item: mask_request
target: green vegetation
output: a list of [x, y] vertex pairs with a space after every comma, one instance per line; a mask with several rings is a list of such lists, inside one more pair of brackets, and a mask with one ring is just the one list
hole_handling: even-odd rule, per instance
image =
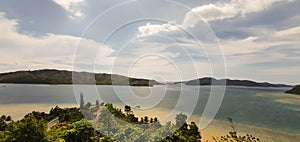
[[[1, 122], [0, 141], [9, 142], [37, 141], [44, 142], [51, 141], [63, 142], [61, 141], [70, 142], [95, 142], [102, 141], [106, 142], [121, 141], [149, 141], [172, 142], [197, 142], [197, 141], [201, 142], [201, 136], [198, 128], [195, 122], [187, 123], [186, 120], [187, 116], [181, 113], [175, 116], [175, 124], [168, 122], [164, 125], [160, 124], [157, 118], [149, 118], [146, 116], [140, 119], [140, 120], [131, 113], [126, 114], [122, 113], [121, 109], [116, 108], [111, 104], [106, 104], [103, 108], [99, 109], [100, 112], [97, 118], [96, 123], [90, 120], [85, 119], [81, 113], [79, 108], [67, 108], [63, 109], [58, 107], [52, 108], [49, 114], [37, 112], [33, 112], [25, 116], [22, 120], [15, 122], [5, 116], [1, 117], [2, 123]], [[234, 132], [229, 132], [229, 135], [213, 138], [217, 142], [228, 142], [232, 141], [237, 142], [259, 142], [259, 139], [251, 136], [252, 135], [238, 136], [234, 128], [231, 119], [230, 121]], [[51, 119], [59, 116], [59, 122], [51, 128], [47, 128], [47, 124]], [[128, 111], [128, 105], [124, 108]]]
[[7, 123], [11, 121], [11, 117], [9, 116], [2, 115], [0, 119], [0, 131], [2, 131], [7, 127]]
[[[51, 109], [49, 113], [41, 112], [32, 112], [25, 116], [22, 120], [16, 121], [12, 121], [10, 117], [2, 116], [0, 120], [0, 142], [22, 142], [26, 141], [49, 142], [112, 142], [116, 141], [129, 142], [158, 141], [163, 142], [201, 142], [201, 136], [198, 128], [195, 122], [187, 123], [187, 116], [182, 113], [176, 115], [175, 119], [175, 123], [168, 122], [163, 126], [156, 117], [152, 118], [145, 116], [139, 119], [134, 114], [130, 106], [126, 105], [124, 108], [124, 112], [120, 109], [115, 107], [111, 104], [104, 104], [95, 103], [98, 105], [93, 105], [89, 103], [84, 104], [83, 95], [82, 96], [80, 108], [68, 108], [62, 109], [57, 106]], [[242, 136], [238, 136], [233, 126], [232, 120], [229, 119], [234, 132], [229, 132], [229, 135], [213, 138], [217, 142], [258, 142], [258, 139], [250, 135]]]
[[27, 71], [20, 71], [0, 74], [0, 83], [9, 83], [32, 84], [82, 84], [86, 84], [109, 85], [119, 85], [142, 86], [146, 86], [158, 85], [162, 84], [153, 80], [133, 78], [131, 78], [119, 75], [111, 74], [97, 74], [85, 72], [76, 72], [61, 70], [47, 69], [43, 69], [45, 70]]
[[298, 95], [300, 95], [300, 85], [298, 85], [292, 88], [292, 89], [285, 92], [286, 93]]
[[[0, 141], [4, 141], [9, 142], [14, 141], [18, 142], [29, 141], [50, 141], [83, 142], [108, 141], [159, 141], [163, 142], [178, 141], [200, 141], [201, 137], [198, 128], [194, 122], [188, 125], [185, 121], [186, 117], [183, 113], [176, 116], [176, 124], [171, 124], [170, 122], [163, 126], [159, 122], [156, 118], [149, 118], [146, 116], [139, 121], [137, 117], [135, 117], [133, 113], [124, 114], [120, 109], [116, 108], [111, 104], [106, 104], [100, 111], [99, 116], [96, 123], [86, 119], [82, 116], [78, 108], [70, 108], [62, 109], [58, 107], [52, 108], [49, 114], [37, 112], [33, 112], [27, 115], [21, 120], [16, 122], [12, 121], [7, 121], [4, 118], [5, 125], [0, 125], [4, 128], [0, 132]], [[59, 122], [51, 128], [47, 129], [47, 124], [51, 119], [52, 118], [59, 117]], [[175, 126], [180, 126], [182, 122], [183, 124], [179, 129]], [[124, 122], [129, 122], [128, 124], [124, 124]], [[138, 125], [131, 125], [133, 124], [140, 124]]]
[[224, 136], [219, 137], [221, 138], [215, 137], [213, 137], [214, 141], [217, 142], [260, 142], [260, 139], [248, 134], [244, 135], [246, 136], [241, 136], [237, 135], [237, 133], [234, 127], [233, 122], [231, 118], [228, 118], [228, 119], [231, 124], [231, 128], [232, 126], [233, 131], [229, 132], [230, 133]]
[[0, 136], [0, 141], [6, 141], [10, 142], [12, 141], [19, 142], [36, 141], [41, 142], [46, 141], [46, 124], [42, 121], [37, 120], [33, 115], [28, 115], [21, 120], [22, 121], [12, 122], [8, 123], [4, 131], [1, 131]]

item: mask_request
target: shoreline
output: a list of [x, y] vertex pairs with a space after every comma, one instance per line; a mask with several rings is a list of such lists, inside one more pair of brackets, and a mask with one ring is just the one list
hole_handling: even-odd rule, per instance
[[[300, 134], [285, 132], [286, 131], [275, 130], [257, 126], [242, 124], [236, 123], [238, 122], [233, 122], [235, 128], [238, 133], [238, 135], [244, 135], [248, 134], [260, 138], [261, 141], [266, 142], [272, 142], [276, 141], [283, 142], [294, 142], [296, 138], [297, 139], [300, 139]], [[221, 138], [220, 137], [228, 134], [232, 129], [230, 125], [229, 121], [219, 120], [213, 119], [210, 124], [206, 127], [202, 129], [200, 129], [199, 124], [201, 117], [193, 115], [186, 121], [189, 123], [192, 121], [196, 122], [199, 128], [202, 138], [201, 141], [206, 142], [206, 141], [213, 142], [214, 142], [212, 136]], [[170, 110], [164, 109], [155, 109], [145, 110], [132, 108], [133, 112], [138, 118], [145, 116], [146, 113], [148, 117], [157, 117], [159, 121], [160, 120], [163, 125], [165, 116], [170, 113]], [[174, 118], [172, 122], [175, 120]]]
[[275, 101], [280, 103], [291, 104], [296, 105], [300, 105], [300, 95], [295, 95], [284, 93], [257, 93], [256, 96], [261, 97], [273, 99]]
[[[275, 130], [270, 129], [256, 126], [241, 124], [234, 122], [234, 126], [240, 136], [241, 135], [250, 134], [261, 139], [262, 141], [267, 142], [279, 141], [286, 142], [292, 142], [296, 139], [300, 139], [300, 134], [289, 133], [287, 132]], [[18, 120], [22, 118], [27, 114], [33, 111], [38, 111], [49, 112], [51, 108], [57, 105], [62, 108], [69, 107], [78, 107], [78, 104], [0, 104], [0, 115], [8, 115], [12, 116], [13, 120]], [[214, 119], [208, 126], [203, 129], [199, 129], [202, 137], [202, 141], [204, 142], [208, 141], [213, 142], [212, 136], [217, 136], [219, 137], [228, 134], [232, 129], [228, 121], [216, 120]], [[151, 109], [147, 110], [132, 108], [133, 113], [139, 118], [146, 115], [149, 117], [157, 117], [161, 122], [162, 124], [166, 123], [163, 121], [170, 121], [164, 118], [170, 113], [170, 110], [157, 108], [155, 109]], [[193, 120], [199, 127], [199, 121], [201, 117], [192, 115], [188, 120], [188, 124]], [[113, 105], [122, 109], [123, 107], [117, 105]], [[171, 121], [175, 120], [173, 117]]]
[[76, 107], [79, 105], [75, 104], [0, 104], [0, 115], [7, 115], [11, 116], [14, 121], [20, 120], [21, 119], [27, 114], [33, 112], [31, 111], [45, 112], [49, 113], [49, 112], [53, 107], [58, 106], [62, 108], [71, 107]]

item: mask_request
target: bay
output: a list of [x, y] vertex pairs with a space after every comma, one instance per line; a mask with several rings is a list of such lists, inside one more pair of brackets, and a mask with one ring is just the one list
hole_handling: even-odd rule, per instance
[[[109, 86], [77, 85], [78, 86], [66, 85], [53, 85], [11, 84], [1, 84], [0, 91], [0, 105], [10, 104], [8, 105], [17, 104], [79, 104], [79, 97], [80, 93], [83, 93], [85, 102], [95, 103], [96, 100], [107, 103], [112, 103], [119, 106], [126, 105], [137, 106], [141, 109], [148, 109], [157, 110], [161, 109], [174, 110], [175, 106], [181, 108], [175, 111], [186, 113], [186, 110], [193, 112], [192, 115], [201, 117], [210, 94], [211, 86], [205, 86], [165, 85], [150, 87]], [[274, 93], [283, 92], [291, 88], [270, 88], [248, 87], [226, 87], [226, 89], [221, 106], [215, 117], [218, 120], [225, 120], [229, 117], [233, 119], [235, 123], [245, 124], [299, 134], [300, 132], [300, 104], [296, 105], [278, 102], [269, 98], [259, 97], [255, 95], [258, 93]], [[212, 86], [217, 88], [222, 86]]]

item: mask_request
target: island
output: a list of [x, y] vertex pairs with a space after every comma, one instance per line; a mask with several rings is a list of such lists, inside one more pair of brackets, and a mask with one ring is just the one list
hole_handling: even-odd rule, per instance
[[294, 86], [291, 90], [286, 91], [285, 93], [297, 95], [300, 95], [300, 85], [298, 85]]
[[187, 81], [183, 82], [177, 82], [174, 84], [183, 83], [186, 85], [194, 85], [192, 86], [200, 85], [204, 86], [209, 85], [220, 85], [233, 86], [237, 86], [254, 87], [291, 87], [290, 85], [282, 84], [274, 84], [266, 82], [259, 83], [259, 82], [252, 81], [248, 80], [241, 80], [223, 79], [217, 79], [210, 77], [203, 77], [205, 78], [201, 78]]
[[120, 75], [114, 74], [99, 73], [81, 72], [63, 70], [49, 69], [40, 69], [42, 70], [26, 71], [20, 71], [5, 73], [1, 73], [0, 76], [0, 83], [4, 83], [27, 84], [85, 84], [108, 85], [119, 85], [142, 86], [147, 86], [160, 85], [162, 84], [154, 80], [149, 79], [135, 78], [128, 77]]

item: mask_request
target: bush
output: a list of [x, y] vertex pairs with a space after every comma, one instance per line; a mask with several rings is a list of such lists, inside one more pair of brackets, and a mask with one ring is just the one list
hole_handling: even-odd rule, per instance
[[247, 134], [243, 136], [238, 136], [234, 126], [233, 123], [232, 119], [230, 118], [228, 118], [229, 121], [231, 125], [231, 129], [232, 127], [233, 131], [229, 132], [230, 133], [224, 136], [219, 137], [221, 138], [215, 137], [213, 137], [214, 141], [217, 142], [260, 142], [260, 139], [248, 134]]

